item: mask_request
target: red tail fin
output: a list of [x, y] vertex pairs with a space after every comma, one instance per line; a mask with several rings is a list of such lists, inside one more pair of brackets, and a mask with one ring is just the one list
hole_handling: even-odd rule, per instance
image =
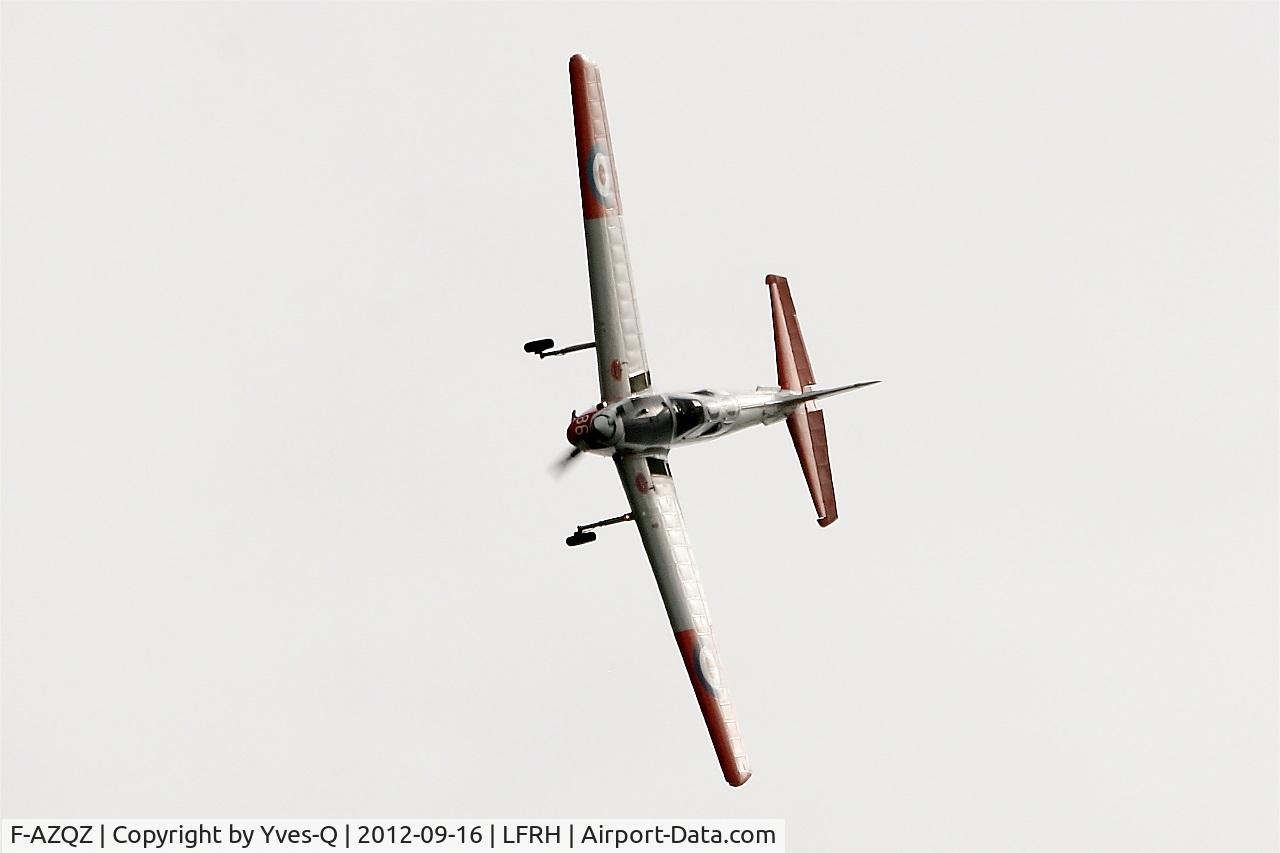
[[[816, 401], [809, 401], [788, 415], [788, 427], [817, 512], [819, 525], [826, 527], [837, 519], [837, 510], [823, 412], [818, 409]], [[768, 274], [766, 281], [771, 299], [779, 384], [782, 388], [798, 392], [809, 390], [815, 382], [807, 351], [799, 326], [787, 278]]]
[[766, 281], [771, 297], [779, 385], [785, 389], [800, 392], [815, 382], [804, 341], [798, 325], [795, 309], [786, 277], [767, 275]]

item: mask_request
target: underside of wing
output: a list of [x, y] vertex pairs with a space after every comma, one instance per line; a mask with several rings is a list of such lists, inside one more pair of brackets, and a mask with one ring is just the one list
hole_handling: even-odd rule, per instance
[[588, 261], [601, 398], [607, 404], [649, 387], [649, 376], [623, 224], [620, 196], [598, 67], [579, 54], [570, 59], [570, 77]]
[[637, 455], [615, 456], [615, 461], [665, 606], [673, 631], [726, 781], [735, 786], [745, 784], [751, 772], [728, 691], [724, 683], [709, 614], [668, 464], [664, 458]]

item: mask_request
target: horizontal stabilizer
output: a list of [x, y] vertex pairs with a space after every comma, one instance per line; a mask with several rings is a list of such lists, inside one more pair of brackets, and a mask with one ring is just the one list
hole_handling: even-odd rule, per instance
[[814, 411], [798, 408], [787, 417], [787, 425], [797, 451], [818, 517], [818, 524], [824, 528], [834, 522], [838, 516], [828, 448], [824, 414], [821, 410]]
[[779, 387], [796, 392], [814, 384], [814, 378], [803, 336], [800, 331], [788, 282], [784, 276], [768, 275], [765, 282], [770, 291]]
[[837, 519], [836, 501], [829, 457], [824, 416], [813, 401], [872, 383], [862, 383], [827, 389], [814, 389], [815, 378], [801, 331], [787, 278], [775, 275], [767, 275], [765, 281], [770, 293], [779, 384], [782, 389], [798, 393], [787, 403], [795, 406], [787, 417], [787, 423], [821, 526], [827, 526]]

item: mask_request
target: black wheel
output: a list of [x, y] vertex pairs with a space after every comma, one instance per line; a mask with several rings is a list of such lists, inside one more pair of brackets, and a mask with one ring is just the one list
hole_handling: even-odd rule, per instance
[[555, 345], [553, 339], [540, 339], [538, 340], [530, 341], [524, 344], [524, 351], [527, 353], [535, 353], [540, 354]]
[[595, 532], [586, 531], [580, 531], [566, 538], [566, 544], [571, 547], [596, 541], [597, 536]]

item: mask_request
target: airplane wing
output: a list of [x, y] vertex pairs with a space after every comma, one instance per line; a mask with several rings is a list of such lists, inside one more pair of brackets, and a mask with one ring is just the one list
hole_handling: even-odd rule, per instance
[[598, 67], [581, 55], [574, 55], [569, 66], [592, 303], [601, 399], [608, 404], [649, 387], [649, 375], [624, 232], [618, 183]]
[[673, 631], [726, 781], [736, 787], [746, 782], [751, 772], [728, 691], [722, 681], [720, 664], [704, 595], [690, 547], [682, 512], [666, 460], [657, 456], [621, 455], [614, 457], [637, 526], [654, 572]]

